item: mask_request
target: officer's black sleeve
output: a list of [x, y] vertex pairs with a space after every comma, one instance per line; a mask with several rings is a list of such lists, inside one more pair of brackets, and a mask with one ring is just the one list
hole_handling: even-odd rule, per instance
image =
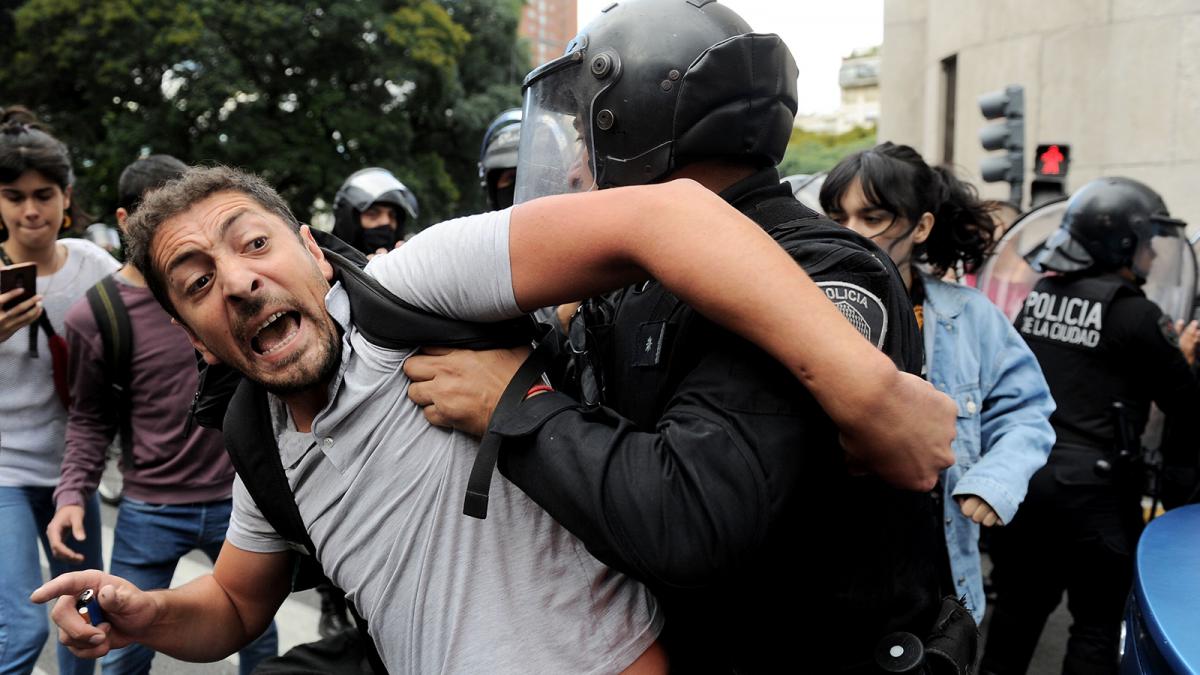
[[646, 580], [673, 587], [698, 586], [738, 567], [744, 557], [754, 557], [779, 509], [786, 509], [804, 470], [824, 461], [833, 467], [820, 473], [841, 472], [842, 459], [835, 432], [809, 394], [781, 366], [751, 345], [714, 327], [709, 349], [683, 379], [654, 431], [638, 431], [633, 423], [607, 408], [584, 410], [567, 395], [558, 392], [532, 397], [511, 415], [492, 424], [505, 437], [500, 464], [501, 471], [586, 544], [592, 554], [605, 563]]
[[1111, 322], [1115, 337], [1131, 370], [1147, 387], [1152, 400], [1167, 414], [1181, 413], [1196, 416], [1200, 411], [1200, 392], [1191, 369], [1179, 348], [1170, 319], [1151, 301], [1141, 297], [1124, 299], [1114, 303], [1106, 320]]
[[[1192, 441], [1187, 444], [1177, 444], [1163, 450], [1193, 452], [1195, 439], [1200, 438], [1200, 391], [1194, 374], [1179, 348], [1170, 318], [1164, 315], [1158, 306], [1145, 298], [1131, 298], [1114, 303], [1105, 321], [1111, 321], [1122, 355], [1129, 360], [1130, 373], [1144, 386], [1150, 397], [1167, 416], [1174, 433]], [[1168, 463], [1175, 463], [1178, 458], [1166, 457]]]

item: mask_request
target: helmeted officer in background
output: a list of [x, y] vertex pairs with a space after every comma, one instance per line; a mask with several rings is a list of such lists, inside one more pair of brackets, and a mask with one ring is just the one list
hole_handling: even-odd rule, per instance
[[335, 196], [333, 234], [369, 256], [390, 250], [408, 234], [413, 233], [418, 212], [418, 203], [414, 194], [388, 170], [376, 167], [356, 171], [342, 184]]
[[[893, 489], [880, 479], [848, 471], [836, 428], [808, 391], [763, 352], [711, 323], [653, 281], [586, 301], [571, 321], [551, 378], [558, 390], [530, 397], [512, 414], [491, 424], [505, 438], [499, 462], [502, 472], [584, 542], [595, 557], [648, 583], [667, 614], [663, 638], [674, 672], [880, 672], [876, 659], [915, 658], [933, 630], [950, 577], [936, 494]], [[797, 65], [778, 35], [757, 34], [725, 5], [698, 0], [633, 0], [614, 3], [570, 42], [565, 55], [534, 70], [526, 77], [516, 202], [562, 192], [643, 184], [683, 177], [696, 180], [747, 214], [791, 252], [861, 334], [911, 373], [921, 372], [921, 343], [910, 303], [895, 266], [873, 244], [797, 203], [774, 169], [786, 150], [797, 105]], [[483, 377], [494, 361], [462, 352], [442, 357], [412, 357], [405, 369], [414, 378], [438, 359], [475, 359], [457, 370], [471, 392], [509, 381], [512, 369]], [[949, 633], [932, 650], [962, 651], [958, 664], [972, 663], [975, 625], [960, 604], [944, 610]], [[435, 391], [431, 402], [441, 410], [446, 402]], [[885, 638], [899, 630], [913, 635]]]
[[1073, 619], [1063, 673], [1116, 674], [1120, 620], [1132, 579], [1134, 546], [1143, 526], [1141, 440], [1152, 400], [1174, 422], [1186, 423], [1200, 411], [1200, 393], [1172, 321], [1141, 290], [1156, 255], [1183, 245], [1184, 222], [1171, 218], [1161, 197], [1145, 185], [1129, 179], [1109, 177], [1091, 181], [1072, 196], [1058, 231], [1026, 258], [1036, 271], [1057, 273], [1039, 280], [1015, 321], [1041, 365], [1058, 407], [1050, 419], [1058, 438], [1046, 465], [1032, 477], [1027, 497], [1013, 523], [992, 533], [993, 580], [997, 597], [981, 669], [998, 674], [1025, 673], [1046, 620], [1066, 590]]
[[514, 108], [503, 112], [492, 121], [484, 134], [478, 163], [481, 186], [485, 191], [488, 208], [492, 210], [503, 209], [513, 205], [516, 182], [517, 156], [520, 140], [522, 110]]

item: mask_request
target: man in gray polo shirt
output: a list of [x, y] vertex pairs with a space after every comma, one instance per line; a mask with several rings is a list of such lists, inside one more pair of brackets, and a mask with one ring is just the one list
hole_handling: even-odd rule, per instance
[[[285, 472], [323, 568], [363, 611], [390, 672], [664, 672], [667, 663], [654, 641], [662, 625], [655, 604], [641, 585], [600, 565], [564, 530], [509, 482], [496, 478], [488, 520], [467, 519], [458, 511], [477, 444], [469, 437], [429, 426], [407, 396], [401, 365], [411, 352], [375, 348], [357, 331], [345, 294], [319, 248], [275, 193], [255, 177], [220, 167], [190, 170], [184, 178], [151, 195], [130, 227], [130, 252], [158, 298], [178, 319], [207, 360], [231, 365], [272, 392], [271, 407]], [[763, 231], [710, 192], [687, 180], [540, 200], [510, 210], [443, 223], [368, 266], [367, 271], [405, 300], [440, 314], [498, 319], [653, 276], [717, 320], [757, 343], [819, 389], [853, 404], [859, 376], [903, 388], [934, 408], [945, 401], [914, 379], [899, 378], [892, 364], [847, 325], [825, 296]], [[53, 614], [65, 643], [82, 656], [97, 656], [135, 640], [186, 660], [213, 660], [233, 652], [263, 628], [288, 591], [288, 553], [241, 485], [236, 483], [231, 531], [212, 575], [170, 591], [142, 592], [118, 578], [95, 571], [62, 576], [33, 593], [34, 602], [61, 596]], [[73, 593], [96, 588], [109, 625], [91, 628], [73, 610]], [[471, 287], [451, 286], [466, 268], [474, 272]]]

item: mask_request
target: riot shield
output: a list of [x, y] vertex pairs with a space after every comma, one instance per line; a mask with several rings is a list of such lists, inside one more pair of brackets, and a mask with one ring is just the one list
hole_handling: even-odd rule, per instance
[[1026, 255], [1040, 246], [1059, 226], [1068, 201], [1064, 199], [1044, 204], [1020, 216], [1007, 230], [997, 243], [993, 253], [982, 266], [976, 278], [976, 286], [1013, 321], [1016, 317], [1024, 301], [1042, 274], [1035, 272], [1025, 260]]

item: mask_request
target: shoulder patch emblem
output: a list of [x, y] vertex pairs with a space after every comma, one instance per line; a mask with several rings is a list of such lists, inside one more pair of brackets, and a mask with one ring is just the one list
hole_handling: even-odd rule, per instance
[[856, 284], [837, 281], [818, 281], [817, 284], [856, 330], [878, 348], [882, 349], [887, 334], [888, 324], [888, 315], [885, 306], [875, 294]]

